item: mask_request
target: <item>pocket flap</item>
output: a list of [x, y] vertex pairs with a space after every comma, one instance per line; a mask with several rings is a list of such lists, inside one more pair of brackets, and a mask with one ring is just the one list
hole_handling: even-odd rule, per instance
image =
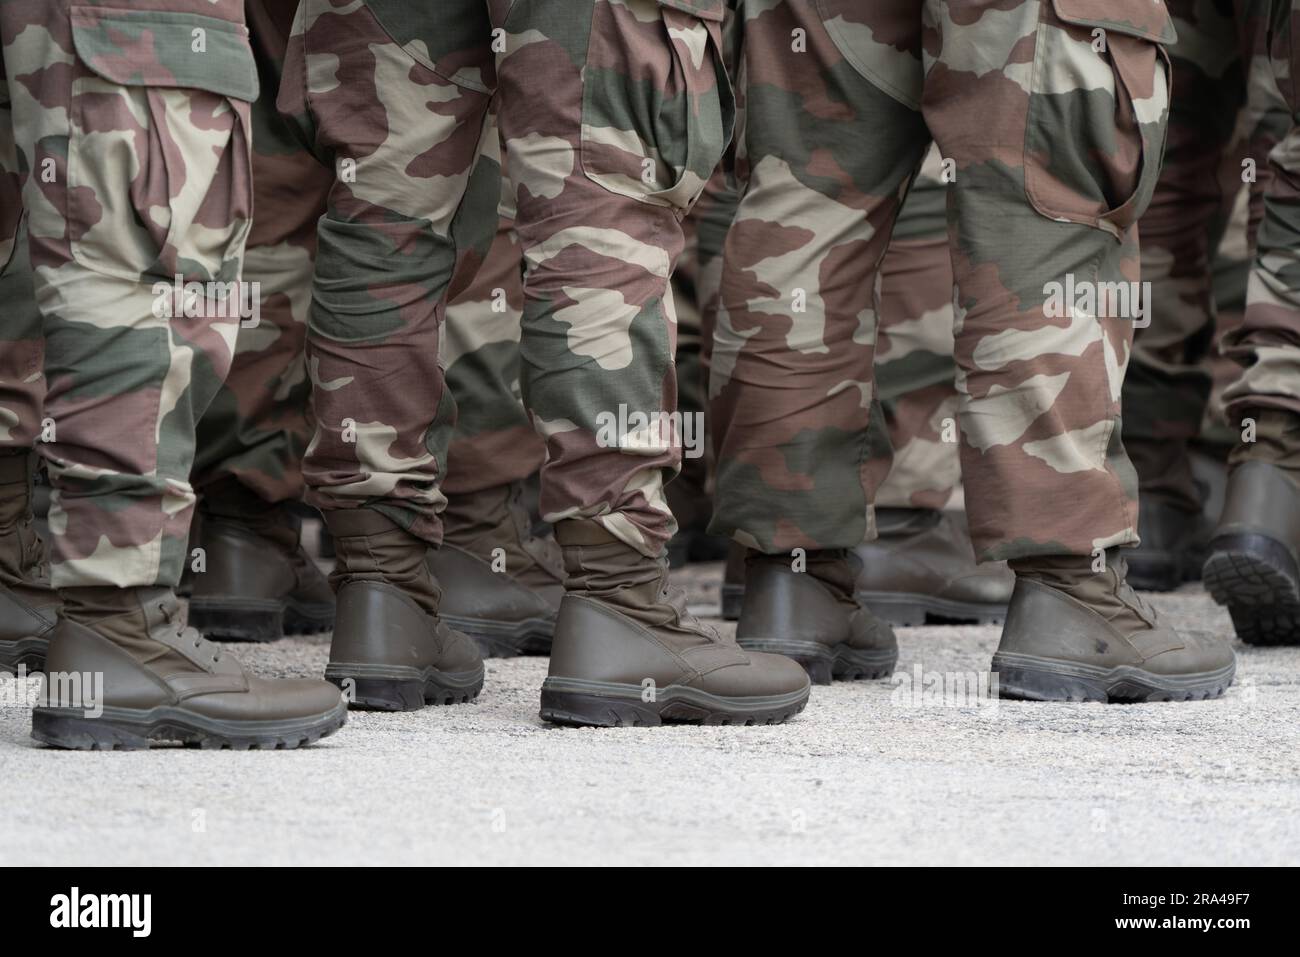
[[91, 71], [111, 82], [126, 86], [194, 88], [250, 102], [257, 98], [259, 87], [248, 31], [242, 24], [204, 15], [75, 6], [70, 9], [74, 45], [80, 59]]
[[720, 22], [725, 18], [725, 0], [656, 0], [660, 5], [687, 13], [702, 19]]
[[1063, 21], [1080, 26], [1099, 28], [1141, 38], [1167, 46], [1176, 43], [1177, 35], [1173, 22], [1163, 0], [1051, 0], [1057, 15]]

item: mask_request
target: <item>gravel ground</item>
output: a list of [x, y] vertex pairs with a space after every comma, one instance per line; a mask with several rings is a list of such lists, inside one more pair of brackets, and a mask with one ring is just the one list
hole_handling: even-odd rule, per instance
[[[914, 699], [905, 680], [817, 687], [807, 711], [783, 727], [565, 730], [542, 725], [536, 714], [545, 659], [492, 661], [479, 703], [399, 715], [354, 713], [340, 734], [294, 753], [210, 752], [175, 748], [123, 753], [61, 753], [40, 748], [28, 737], [27, 687], [0, 677], [0, 797], [11, 825], [0, 847], [0, 864], [1138, 864], [1294, 864], [1300, 862], [1300, 649], [1257, 650], [1239, 646], [1238, 680], [1225, 698], [1215, 702], [1129, 706], [1049, 705], [990, 701]], [[901, 675], [963, 675], [984, 670], [998, 638], [996, 627], [901, 628]], [[319, 674], [327, 657], [328, 639], [320, 636], [237, 650], [256, 671], [285, 675]], [[1228, 618], [1196, 587], [1152, 600], [1180, 626], [1230, 632]], [[700, 612], [715, 612], [720, 566], [693, 566], [682, 578]]]

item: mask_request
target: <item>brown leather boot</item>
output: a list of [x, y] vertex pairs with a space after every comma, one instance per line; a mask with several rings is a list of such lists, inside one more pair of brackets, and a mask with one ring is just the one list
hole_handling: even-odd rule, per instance
[[189, 558], [189, 624], [210, 638], [237, 641], [273, 641], [287, 634], [308, 634], [331, 630], [334, 620], [334, 596], [325, 578], [300, 544], [301, 522], [286, 503], [269, 503], [234, 479], [226, 479], [204, 489], [199, 507], [197, 540], [204, 552], [200, 571]]
[[324, 511], [324, 519], [335, 541], [337, 563], [329, 581], [337, 593], [337, 611], [326, 678], [343, 689], [352, 706], [380, 710], [415, 710], [427, 704], [468, 703], [480, 693], [484, 679], [484, 665], [474, 642], [439, 619], [442, 592], [426, 561], [427, 544], [372, 508]]
[[54, 747], [83, 750], [147, 748], [152, 741], [176, 741], [205, 748], [292, 749], [337, 731], [346, 721], [346, 707], [335, 687], [317, 679], [263, 679], [249, 674], [235, 658], [184, 625], [180, 603], [168, 588], [66, 588], [64, 610], [54, 630], [47, 663], [45, 699], [32, 711], [32, 736]]
[[36, 465], [36, 452], [28, 450], [16, 454], [0, 453], [0, 671], [15, 672], [22, 666], [32, 673], [43, 669], [50, 636], [56, 621], [59, 599], [49, 584], [49, 573], [44, 544], [35, 531], [32, 513], [32, 481]]
[[1091, 557], [1043, 556], [1012, 561], [1018, 580], [992, 668], [998, 675], [1000, 696], [1031, 700], [1125, 702], [1178, 701], [1218, 697], [1232, 683], [1236, 659], [1229, 644], [1208, 631], [1181, 634], [1159, 621], [1156, 614], [1125, 581], [1126, 566], [1118, 548], [1109, 550], [1103, 570], [1094, 573]]
[[472, 637], [486, 657], [510, 657], [521, 654], [549, 654], [556, 616], [563, 593], [564, 564], [554, 539], [533, 535], [528, 511], [520, 504], [521, 482], [449, 497], [443, 516], [444, 536], [441, 547], [427, 550], [428, 567], [444, 591], [438, 616], [451, 627]]
[[1210, 543], [1210, 552], [1203, 569], [1204, 585], [1216, 602], [1228, 608], [1237, 634], [1246, 643], [1257, 645], [1286, 645], [1300, 643], [1300, 416], [1277, 410], [1264, 410], [1254, 413], [1257, 423], [1257, 442], [1234, 448], [1223, 512]]
[[874, 679], [892, 675], [898, 656], [897, 640], [890, 626], [873, 615], [855, 596], [855, 585], [861, 572], [860, 562], [847, 549], [808, 550], [800, 560], [799, 571], [790, 555], [767, 555], [751, 550], [747, 556], [745, 601], [737, 628], [737, 643], [747, 651], [779, 653], [800, 662], [815, 684], [830, 684], [833, 678], [845, 680]]
[[686, 612], [684, 592], [669, 586], [666, 558], [648, 558], [588, 520], [561, 521], [556, 530], [568, 576], [554, 639], [550, 668], [541, 694], [541, 718], [559, 724], [604, 726], [657, 725], [669, 720], [713, 724], [768, 724], [781, 722], [804, 709], [809, 695], [809, 680], [797, 663], [778, 655], [747, 652]]
[[1198, 580], [1206, 557], [1211, 529], [1202, 512], [1202, 493], [1193, 470], [1193, 459], [1188, 441], [1181, 439], [1157, 440], [1145, 437], [1134, 439], [1125, 435], [1124, 445], [1139, 476], [1139, 545], [1125, 550], [1128, 567], [1128, 580], [1134, 588], [1146, 591], [1171, 591], [1187, 581]]
[[945, 511], [926, 509], [880, 509], [876, 510], [878, 538], [855, 549], [863, 568], [857, 587], [858, 599], [880, 618], [895, 625], [918, 626], [930, 622], [992, 624], [1004, 622], [1015, 578], [1003, 562], [977, 564], [965, 516]]

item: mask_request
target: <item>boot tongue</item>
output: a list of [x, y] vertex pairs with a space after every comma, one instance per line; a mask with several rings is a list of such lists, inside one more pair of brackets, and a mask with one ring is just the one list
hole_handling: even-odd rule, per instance
[[563, 547], [563, 558], [567, 574], [566, 589], [584, 594], [616, 608], [622, 614], [650, 628], [664, 628], [680, 632], [699, 641], [722, 641], [717, 631], [688, 613], [686, 591], [669, 584], [669, 569], [666, 557], [651, 558], [615, 539], [602, 529], [587, 527], [577, 533], [567, 521], [556, 530]]
[[105, 637], [156, 672], [164, 675], [183, 672], [212, 671], [221, 658], [220, 648], [200, 636], [198, 632], [184, 627], [180, 604], [169, 588], [119, 588], [110, 586], [63, 589], [65, 616]]

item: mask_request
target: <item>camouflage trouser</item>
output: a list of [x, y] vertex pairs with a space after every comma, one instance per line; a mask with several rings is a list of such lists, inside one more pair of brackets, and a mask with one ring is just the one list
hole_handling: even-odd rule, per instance
[[1243, 324], [1224, 338], [1225, 351], [1245, 366], [1240, 377], [1223, 393], [1230, 423], [1238, 423], [1253, 411], [1263, 408], [1287, 409], [1300, 415], [1300, 242], [1296, 238], [1300, 225], [1300, 38], [1300, 0], [1270, 0], [1261, 40], [1259, 63], [1252, 75], [1273, 81], [1252, 86], [1251, 112], [1257, 116], [1267, 111], [1276, 96], [1285, 104], [1288, 124], [1283, 139], [1269, 155], [1270, 173], [1264, 200], [1263, 216], [1256, 233], [1256, 254], [1248, 289], [1248, 304]]
[[[933, 149], [901, 211], [881, 269], [879, 327], [875, 364], [877, 385], [894, 457], [888, 476], [876, 492], [876, 506], [904, 508], [942, 508], [951, 500], [961, 478], [955, 430], [958, 396], [954, 383], [952, 273], [945, 212], [945, 189], [938, 176], [939, 153]], [[700, 314], [704, 371], [710, 366], [722, 275], [723, 249], [739, 198], [725, 176], [717, 174], [688, 219], [689, 232], [694, 235], [692, 285]], [[679, 347], [679, 377], [685, 376]], [[682, 407], [687, 407], [684, 385]]]
[[[333, 174], [299, 138], [297, 128], [280, 116], [275, 105], [296, 2], [260, 0], [246, 4], [262, 92], [252, 111], [255, 214], [245, 256], [245, 279], [260, 291], [258, 321], [242, 327], [227, 380], [200, 422], [193, 482], [198, 490], [231, 476], [269, 502], [293, 500], [303, 497], [302, 459], [313, 432], [304, 348], [315, 258], [317, 221], [324, 212]], [[443, 353], [448, 382], [460, 409], [449, 455], [452, 473], [443, 484], [446, 492], [475, 491], [523, 478], [540, 468], [546, 450], [530, 426], [518, 394], [519, 321], [522, 310], [521, 258], [510, 212], [496, 230], [468, 223], [456, 231], [462, 246], [448, 296]], [[496, 143], [480, 158], [487, 176], [499, 176]]]
[[[0, 174], [0, 213], [14, 215], [8, 225], [0, 224], [10, 237], [0, 245], [0, 453], [31, 450], [40, 434], [45, 385], [43, 372], [44, 346], [40, 313], [36, 307], [25, 230], [17, 215], [22, 207], [17, 177]], [[4, 79], [0, 76], [0, 149], [10, 145], [5, 130], [9, 129]], [[9, 158], [0, 157], [3, 168], [12, 168]]]
[[446, 382], [459, 410], [447, 452], [448, 471], [441, 484], [446, 495], [471, 493], [525, 479], [537, 471], [546, 459], [545, 443], [532, 427], [521, 398], [519, 345], [524, 302], [522, 275], [523, 256], [515, 229], [513, 196], [509, 181], [500, 176], [495, 128], [488, 128], [475, 175], [501, 179], [502, 196], [497, 218], [482, 215], [476, 207], [464, 207], [452, 227], [460, 245], [459, 259], [449, 287], [439, 352], [446, 371]]
[[517, 231], [525, 265], [520, 383], [535, 426], [548, 442], [541, 503], [547, 519], [590, 516], [645, 554], [658, 554], [675, 527], [661, 488], [680, 463], [680, 440], [661, 419], [675, 407], [673, 311], [667, 281], [682, 244], [681, 219], [717, 163], [730, 133], [731, 102], [718, 50], [722, 0], [454, 0], [416, 9], [398, 0], [307, 0], [300, 5], [285, 72], [302, 80], [281, 90], [281, 108], [299, 118], [317, 150], [336, 167], [327, 214], [321, 219], [307, 351], [317, 426], [304, 466], [310, 501], [323, 508], [373, 506], [431, 543], [440, 539], [441, 480], [456, 409], [438, 365], [437, 338], [457, 245], [453, 220], [464, 207], [495, 223], [497, 183], [472, 165], [486, 132], [489, 95], [498, 90], [501, 137], [518, 210]]
[[[0, 34], [8, 96], [0, 136], [0, 160], [21, 176], [35, 294], [45, 336], [46, 415], [55, 431], [42, 446], [54, 488], [50, 516], [55, 586], [174, 584], [179, 578], [195, 494], [189, 482], [196, 422], [227, 372], [239, 319], [241, 261], [252, 208], [250, 104], [258, 90], [242, 3], [235, 0], [138, 0], [129, 7], [92, 0], [8, 0], [0, 6]], [[176, 284], [211, 283], [175, 294]]]
[[279, 116], [275, 103], [296, 3], [283, 0], [248, 0], [246, 7], [260, 81], [260, 95], [252, 110], [253, 136], [254, 219], [247, 244], [243, 277], [258, 294], [258, 315], [243, 322], [227, 379], [200, 421], [192, 482], [198, 491], [230, 476], [270, 503], [300, 499], [303, 493], [301, 462], [312, 433], [309, 411], [310, 389], [304, 354], [307, 317], [316, 244], [316, 222], [323, 213], [332, 175], [298, 140], [295, 128]]
[[946, 188], [940, 177], [941, 155], [933, 148], [900, 212], [880, 272], [880, 289], [875, 356], [875, 380], [893, 453], [890, 471], [875, 493], [875, 507], [940, 509], [948, 504], [961, 481], [957, 428], [959, 396], [955, 385], [953, 279], [946, 218]]
[[1149, 325], [1137, 330], [1131, 363], [1123, 388], [1124, 439], [1137, 468], [1141, 493], [1173, 500], [1189, 510], [1200, 509], [1200, 497], [1186, 455], [1186, 443], [1201, 432], [1213, 382], [1210, 355], [1217, 328], [1212, 262], [1242, 187], [1248, 157], [1258, 164], [1285, 130], [1277, 131], [1278, 111], [1257, 95], [1261, 109], [1245, 113], [1257, 0], [1167, 0], [1180, 40], [1171, 50], [1175, 79], [1165, 163], [1150, 208], [1141, 221], [1143, 281], [1151, 283]]
[[728, 240], [713, 359], [715, 425], [721, 436], [714, 530], [762, 550], [854, 546], [871, 532], [870, 504], [889, 467], [889, 444], [873, 379], [880, 265], [907, 186], [934, 136], [953, 175], [948, 190], [949, 236], [956, 288], [955, 347], [961, 403], [961, 458], [972, 534], [982, 560], [1042, 554], [1077, 554], [1136, 541], [1136, 483], [1121, 443], [1119, 395], [1133, 330], [1117, 292], [1140, 279], [1135, 224], [1154, 191], [1166, 128], [1169, 76], [1162, 46], [1175, 38], [1164, 4], [1138, 0], [891, 0], [870, 4], [839, 0], [742, 3], [744, 128], [738, 165], [748, 185]]

